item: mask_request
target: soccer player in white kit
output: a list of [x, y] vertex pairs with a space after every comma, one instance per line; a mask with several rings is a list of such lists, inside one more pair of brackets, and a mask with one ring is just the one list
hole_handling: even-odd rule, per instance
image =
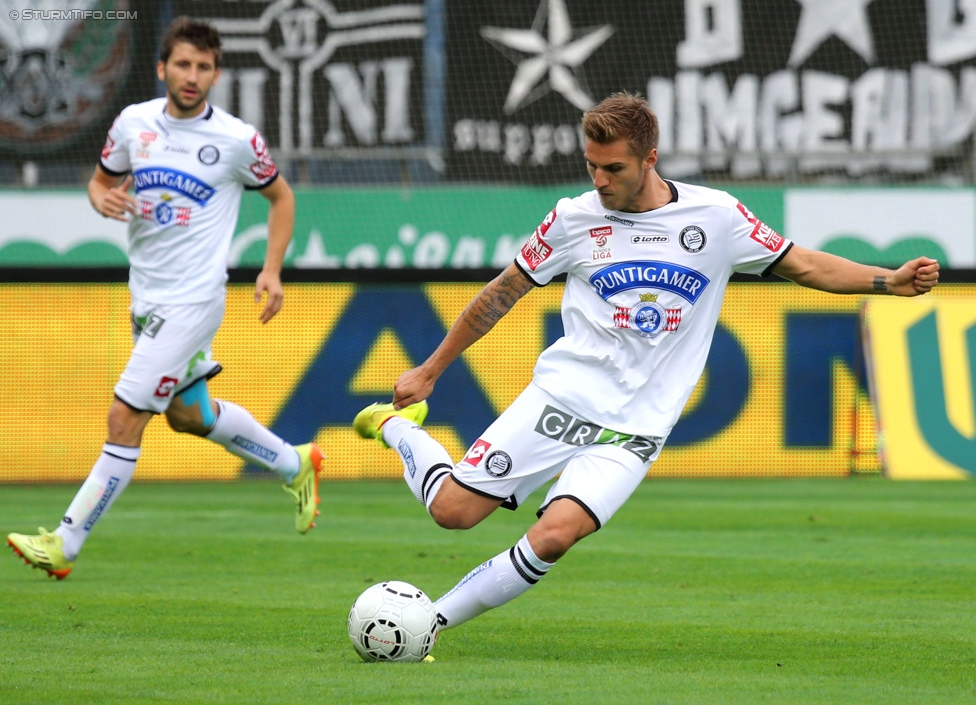
[[[625, 93], [613, 95], [583, 115], [586, 165], [595, 189], [578, 197], [561, 199], [523, 246], [514, 263], [484, 287], [459, 316], [438, 348], [423, 364], [400, 375], [394, 386], [393, 404], [375, 404], [361, 411], [352, 424], [362, 437], [376, 438], [401, 454], [406, 482], [440, 527], [458, 529], [472, 528], [500, 506], [515, 508], [544, 483], [559, 474], [538, 512], [539, 519], [516, 544], [477, 567], [436, 602], [441, 629], [449, 629], [513, 599], [537, 583], [576, 542], [603, 526], [635, 490], [658, 455], [702, 373], [729, 277], [739, 272], [766, 276], [774, 273], [808, 287], [841, 294], [921, 295], [937, 285], [939, 264], [923, 256], [893, 270], [865, 265], [797, 246], [765, 225], [734, 197], [722, 191], [665, 180], [656, 172], [658, 119], [643, 99]], [[562, 304], [564, 335], [539, 356], [531, 383], [455, 465], [445, 450], [420, 428], [427, 412], [426, 401], [443, 369], [486, 333], [534, 286], [544, 286], [557, 274], [567, 274]]]
[[155, 414], [164, 414], [174, 431], [194, 434], [224, 446], [230, 453], [279, 474], [296, 507], [295, 529], [304, 534], [315, 524], [322, 453], [314, 443], [293, 447], [260, 424], [247, 410], [229, 401], [210, 399], [206, 381], [222, 370], [212, 358], [212, 341], [222, 321], [225, 307], [228, 256], [244, 188], [255, 189], [269, 200], [268, 243], [264, 266], [256, 281], [255, 303], [266, 297], [259, 319], [266, 324], [280, 311], [284, 295], [279, 273], [293, 230], [295, 199], [256, 129], [206, 102], [208, 91], [220, 75], [221, 37], [211, 25], [176, 18], [164, 37], [157, 74], [166, 85], [166, 97], [126, 107], [115, 120], [88, 189], [93, 207], [104, 216], [128, 223], [131, 307], [134, 348], [116, 386], [108, 417], [108, 437], [102, 451], [55, 533], [40, 529], [39, 535], [9, 534], [8, 543], [26, 562], [60, 579], [67, 576], [91, 529], [123, 491], [133, 476], [145, 427]]

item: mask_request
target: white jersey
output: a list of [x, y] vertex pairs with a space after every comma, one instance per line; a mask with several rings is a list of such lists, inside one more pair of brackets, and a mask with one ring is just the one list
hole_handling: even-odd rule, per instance
[[133, 297], [145, 302], [172, 304], [199, 303], [223, 295], [227, 277], [227, 258], [236, 225], [243, 188], [262, 188], [277, 178], [277, 169], [258, 130], [222, 110], [208, 105], [199, 117], [178, 120], [164, 113], [165, 97], [126, 107], [115, 120], [101, 155], [101, 167], [111, 175], [133, 173], [137, 212], [128, 227], [129, 286]]
[[556, 274], [568, 274], [561, 308], [565, 335], [542, 353], [535, 366], [534, 382], [585, 420], [624, 433], [666, 437], [675, 424], [703, 371], [729, 277], [735, 272], [766, 274], [793, 244], [762, 223], [731, 195], [717, 190], [669, 181], [673, 195], [671, 203], [644, 213], [611, 212], [602, 206], [595, 190], [572, 199], [561, 199], [519, 252], [515, 263], [538, 285], [546, 285]]

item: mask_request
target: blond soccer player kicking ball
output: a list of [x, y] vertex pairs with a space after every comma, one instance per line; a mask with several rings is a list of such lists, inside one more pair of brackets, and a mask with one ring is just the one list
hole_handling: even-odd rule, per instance
[[[406, 483], [437, 524], [447, 529], [469, 529], [500, 507], [515, 509], [534, 491], [559, 474], [538, 511], [538, 519], [518, 542], [473, 570], [435, 603], [441, 630], [453, 628], [517, 597], [541, 580], [574, 545], [606, 524], [646, 476], [702, 374], [729, 278], [735, 273], [782, 276], [804, 286], [838, 294], [923, 295], [938, 284], [939, 264], [922, 256], [894, 270], [858, 264], [836, 256], [802, 248], [769, 228], [727, 192], [662, 179], [657, 172], [658, 121], [643, 98], [617, 93], [583, 115], [585, 161], [594, 189], [578, 197], [561, 199], [527, 241], [514, 262], [469, 303], [433, 354], [421, 365], [402, 374], [395, 384], [392, 404], [376, 404], [361, 411], [352, 424], [361, 437], [378, 439], [401, 455]], [[473, 445], [458, 464], [420, 427], [427, 413], [426, 401], [447, 365], [487, 333], [527, 292], [561, 274], [567, 275], [561, 310], [565, 334], [538, 357], [531, 383]]]
[[304, 534], [315, 525], [322, 454], [315, 444], [292, 446], [261, 425], [247, 410], [231, 402], [209, 398], [207, 381], [222, 370], [211, 354], [212, 342], [225, 314], [227, 260], [243, 189], [254, 189], [269, 200], [267, 259], [256, 283], [255, 302], [267, 297], [259, 318], [266, 324], [280, 311], [284, 295], [279, 272], [293, 229], [295, 199], [255, 128], [209, 104], [206, 96], [220, 75], [221, 43], [217, 31], [210, 25], [178, 17], [164, 36], [157, 72], [166, 87], [166, 97], [126, 107], [115, 120], [88, 189], [93, 207], [104, 216], [128, 223], [131, 307], [134, 347], [115, 389], [108, 415], [108, 437], [93, 467], [54, 533], [40, 529], [38, 535], [8, 534], [7, 542], [27, 563], [61, 579], [67, 576], [92, 529], [122, 493], [135, 473], [144, 429], [154, 415], [163, 413], [174, 431], [197, 435], [220, 445], [246, 462], [258, 464], [280, 476], [295, 505], [295, 529]]

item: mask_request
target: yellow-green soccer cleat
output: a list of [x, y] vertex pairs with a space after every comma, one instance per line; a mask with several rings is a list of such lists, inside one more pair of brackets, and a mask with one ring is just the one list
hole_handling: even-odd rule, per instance
[[291, 484], [282, 484], [283, 489], [294, 499], [296, 511], [295, 527], [299, 533], [304, 534], [315, 526], [314, 518], [319, 515], [318, 504], [319, 504], [318, 487], [319, 477], [324, 456], [318, 446], [313, 443], [295, 446], [300, 459], [300, 468], [298, 473]]
[[381, 427], [389, 419], [394, 416], [402, 417], [419, 425], [423, 424], [428, 412], [428, 405], [426, 401], [422, 401], [399, 410], [395, 410], [392, 403], [375, 403], [365, 408], [357, 414], [353, 422], [353, 428], [361, 438], [376, 438], [384, 447], [388, 447], [382, 438]]
[[43, 528], [38, 528], [39, 535], [25, 535], [14, 533], [8, 534], [7, 541], [15, 553], [22, 558], [26, 564], [46, 571], [49, 575], [61, 580], [68, 576], [72, 569], [73, 563], [65, 558], [62, 550], [63, 542], [62, 537], [53, 532], [49, 533]]

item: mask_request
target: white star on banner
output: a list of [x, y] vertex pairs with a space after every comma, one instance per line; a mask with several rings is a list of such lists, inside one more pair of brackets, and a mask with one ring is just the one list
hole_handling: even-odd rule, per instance
[[[615, 32], [611, 25], [604, 25], [591, 30], [573, 40], [573, 30], [564, 0], [542, 0], [531, 29], [525, 30], [483, 27], [480, 34], [514, 62], [518, 66], [503, 108], [507, 115], [554, 89], [580, 110], [587, 110], [596, 104], [580, 84], [574, 71], [599, 47]], [[548, 24], [548, 38], [544, 37], [541, 30]], [[539, 84], [548, 73], [548, 83]], [[514, 56], [512, 50], [519, 53]]]
[[788, 64], [794, 67], [799, 66], [830, 36], [835, 35], [842, 40], [868, 63], [873, 63], [874, 57], [873, 43], [866, 8], [874, 0], [796, 0], [803, 6]]

